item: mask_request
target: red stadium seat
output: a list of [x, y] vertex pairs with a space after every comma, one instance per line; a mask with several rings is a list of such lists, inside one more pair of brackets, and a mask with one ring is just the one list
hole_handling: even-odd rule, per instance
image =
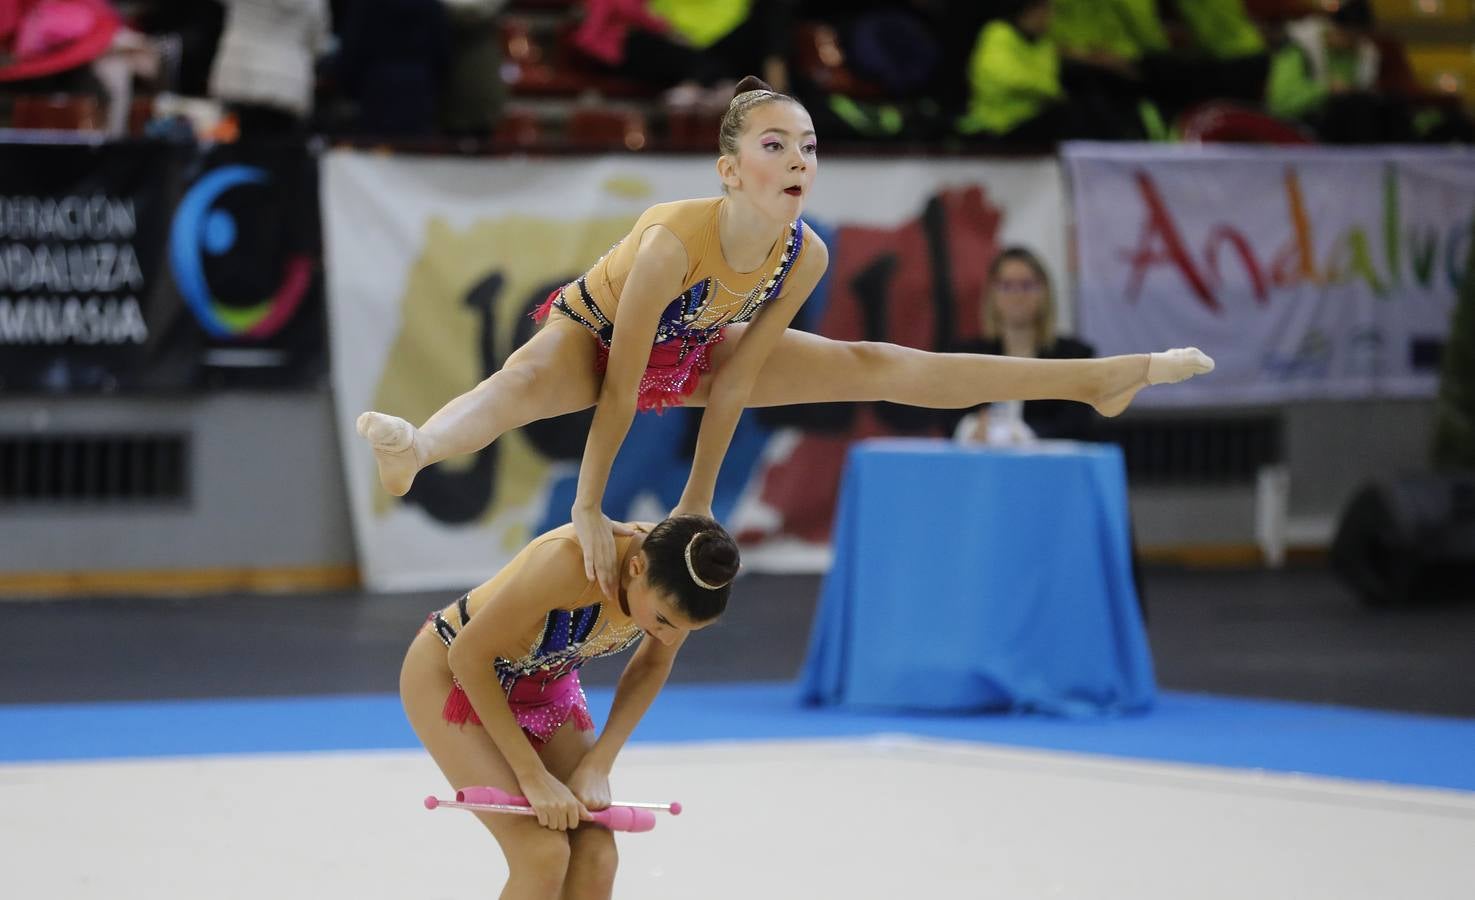
[[828, 93], [837, 93], [856, 99], [876, 99], [885, 95], [880, 87], [859, 77], [847, 67], [843, 50], [834, 28], [824, 23], [805, 22], [797, 25], [794, 33], [793, 60], [796, 74]]
[[141, 95], [131, 98], [127, 123], [127, 134], [134, 137], [142, 136], [153, 117], [154, 111], [154, 97], [150, 95]]
[[542, 123], [534, 111], [523, 109], [506, 109], [493, 130], [492, 139], [495, 144], [517, 148], [529, 148], [539, 145], [544, 139], [544, 131]]
[[70, 131], [93, 130], [102, 127], [102, 115], [97, 98], [85, 95], [54, 94], [50, 95], [22, 95], [15, 98], [12, 113], [12, 127], [19, 129], [44, 129]]
[[717, 111], [707, 111], [699, 109], [686, 109], [668, 108], [666, 112], [667, 133], [666, 148], [675, 151], [715, 151], [722, 114]]
[[566, 141], [569, 146], [578, 149], [596, 151], [619, 150], [640, 150], [645, 148], [648, 142], [647, 124], [643, 113], [629, 109], [613, 109], [606, 107], [584, 107], [573, 112], [567, 123]]
[[573, 41], [573, 36], [580, 24], [577, 20], [571, 19], [561, 23], [553, 32], [550, 44], [551, 63], [554, 67], [572, 74], [580, 83], [582, 89], [595, 92], [604, 97], [636, 99], [654, 98], [658, 92], [657, 86], [611, 73], [589, 58]]
[[634, 98], [654, 96], [655, 88], [604, 72], [572, 46], [570, 37], [578, 22], [567, 21], [550, 30], [535, 29], [524, 19], [510, 18], [503, 21], [504, 49], [504, 77], [514, 93], [529, 97], [575, 97], [590, 93], [606, 97]]
[[1317, 143], [1313, 136], [1300, 126], [1260, 111], [1229, 102], [1211, 101], [1188, 110], [1178, 119], [1178, 129], [1184, 142], [1273, 144], [1292, 145]]
[[585, 87], [578, 78], [569, 76], [566, 68], [555, 65], [541, 35], [537, 34], [525, 20], [513, 18], [503, 20], [502, 29], [504, 44], [504, 78], [514, 93], [531, 96], [573, 96], [581, 92]]

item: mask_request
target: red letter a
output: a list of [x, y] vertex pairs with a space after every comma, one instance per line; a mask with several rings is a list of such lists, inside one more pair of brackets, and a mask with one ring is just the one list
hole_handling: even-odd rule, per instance
[[1150, 268], [1161, 263], [1166, 263], [1176, 266], [1202, 303], [1215, 312], [1219, 312], [1219, 304], [1202, 276], [1197, 272], [1169, 213], [1149, 176], [1139, 169], [1135, 176], [1148, 212], [1136, 249], [1121, 256], [1133, 266], [1127, 295], [1134, 302], [1139, 299], [1142, 285]]

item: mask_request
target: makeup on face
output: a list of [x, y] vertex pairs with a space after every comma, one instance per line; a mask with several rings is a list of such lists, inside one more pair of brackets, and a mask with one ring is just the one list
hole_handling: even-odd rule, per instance
[[787, 102], [770, 104], [753, 111], [741, 164], [745, 192], [766, 205], [764, 198], [779, 194], [783, 195], [785, 206], [774, 211], [791, 218], [797, 214], [798, 203], [806, 196], [812, 183], [817, 163], [817, 145], [812, 123], [801, 107]]

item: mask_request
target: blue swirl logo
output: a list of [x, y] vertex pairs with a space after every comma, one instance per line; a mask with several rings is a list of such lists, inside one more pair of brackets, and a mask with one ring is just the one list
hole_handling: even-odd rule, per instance
[[170, 232], [169, 260], [173, 277], [184, 300], [207, 333], [216, 338], [228, 340], [268, 338], [278, 332], [291, 318], [307, 292], [311, 282], [312, 260], [302, 253], [288, 258], [279, 286], [265, 299], [231, 298], [225, 303], [214, 294], [205, 272], [205, 257], [220, 257], [230, 252], [237, 243], [238, 226], [234, 215], [218, 206], [220, 198], [239, 186], [267, 184], [269, 174], [258, 167], [231, 165], [212, 170], [192, 185], [176, 209]]

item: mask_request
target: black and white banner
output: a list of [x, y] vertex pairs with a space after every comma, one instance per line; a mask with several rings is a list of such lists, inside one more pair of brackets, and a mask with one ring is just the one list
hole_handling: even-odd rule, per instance
[[54, 393], [173, 390], [229, 386], [283, 386], [312, 382], [323, 368], [323, 324], [315, 161], [301, 145], [254, 148], [223, 147], [206, 152], [188, 145], [136, 142], [102, 145], [0, 145], [0, 390]]

